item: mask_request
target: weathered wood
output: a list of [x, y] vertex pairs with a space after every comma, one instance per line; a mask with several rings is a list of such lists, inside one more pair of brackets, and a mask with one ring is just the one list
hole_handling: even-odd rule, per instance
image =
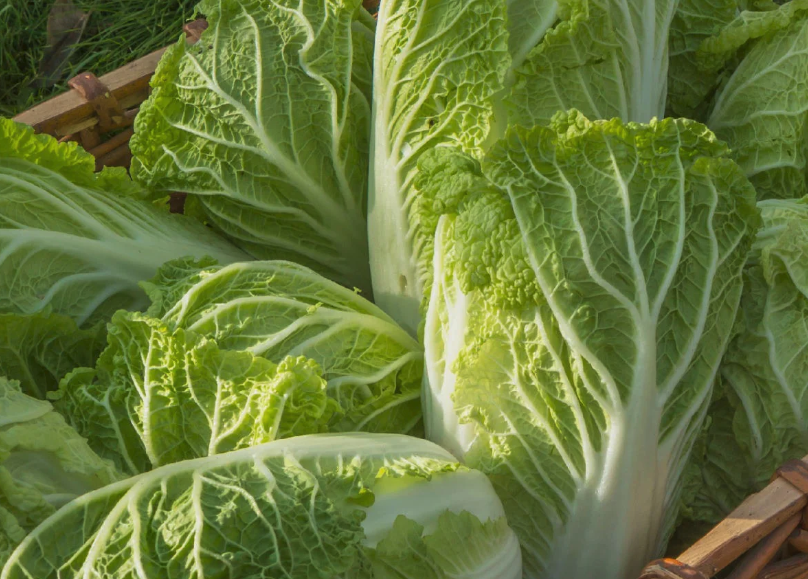
[[771, 562], [792, 533], [800, 523], [803, 514], [797, 512], [784, 523], [745, 554], [740, 562], [727, 579], [756, 579], [761, 571]]
[[679, 556], [678, 560], [700, 571], [708, 577], [712, 577], [794, 516], [800, 514], [808, 502], [808, 498], [791, 484], [783, 479], [777, 479], [760, 492], [750, 496], [726, 518], [694, 545]]
[[801, 554], [796, 556], [788, 558], [768, 566], [763, 571], [759, 576], [759, 579], [803, 579], [808, 573], [808, 555]]
[[[13, 120], [33, 126], [37, 132], [47, 133], [60, 138], [99, 124], [99, 120], [91, 103], [87, 102], [78, 92], [71, 90], [36, 106], [16, 116]], [[161, 49], [99, 78], [99, 79], [110, 91], [122, 108], [127, 109], [144, 101], [148, 97], [149, 82], [165, 49]]]

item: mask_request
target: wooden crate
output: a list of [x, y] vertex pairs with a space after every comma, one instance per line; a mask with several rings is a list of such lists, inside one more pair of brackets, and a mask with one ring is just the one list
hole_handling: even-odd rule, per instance
[[639, 579], [709, 579], [731, 566], [727, 579], [808, 579], [808, 476], [808, 455], [801, 460], [790, 461], [779, 469], [768, 486], [760, 492], [752, 495], [699, 541], [676, 558], [655, 561], [646, 567]]
[[[37, 132], [50, 134], [62, 141], [72, 140], [77, 141], [96, 158], [96, 170], [106, 166], [128, 166], [131, 159], [129, 140], [133, 133], [132, 126], [140, 105], [149, 97], [149, 83], [159, 61], [166, 49], [163, 48], [99, 78], [91, 72], [84, 72], [67, 82], [72, 90], [52, 98], [17, 115], [13, 120], [32, 126]], [[190, 43], [198, 41], [202, 32], [207, 28], [207, 21], [200, 19], [185, 25], [186, 40]]]
[[[97, 77], [91, 72], [83, 72], [69, 81], [70, 90], [29, 109], [15, 117], [15, 121], [31, 125], [38, 133], [47, 133], [63, 141], [77, 141], [96, 158], [96, 171], [106, 166], [129, 166], [131, 159], [129, 140], [133, 133], [133, 123], [140, 106], [149, 96], [149, 83], [159, 61], [166, 49], [163, 48], [101, 77]], [[184, 29], [188, 43], [196, 43], [208, 24], [203, 18], [186, 24]], [[374, 16], [378, 9], [379, 0], [364, 0], [364, 5]]]

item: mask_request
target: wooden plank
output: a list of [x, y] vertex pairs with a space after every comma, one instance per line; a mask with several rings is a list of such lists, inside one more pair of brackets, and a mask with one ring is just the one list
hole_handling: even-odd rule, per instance
[[747, 553], [743, 557], [739, 564], [735, 567], [727, 579], [756, 579], [761, 571], [770, 563], [786, 541], [799, 524], [803, 514], [798, 512], [790, 518], [782, 525], [761, 541]]
[[802, 553], [808, 553], [808, 531], [797, 529], [789, 538], [789, 544], [794, 548]]
[[[678, 560], [696, 569], [708, 577], [712, 577], [756, 544], [806, 507], [808, 500], [804, 494], [782, 478], [777, 478], [763, 490], [749, 497], [725, 519], [694, 545], [679, 556]], [[802, 459], [808, 462], [808, 456]]]
[[[92, 126], [99, 122], [92, 107], [75, 91], [71, 90], [32, 108], [15, 117], [15, 121], [31, 125], [38, 132], [46, 133], [61, 137]], [[141, 97], [148, 94], [149, 82], [161, 57], [167, 49], [163, 48], [99, 78], [125, 108], [142, 102]], [[138, 97], [137, 102], [133, 102], [132, 96]]]
[[808, 575], [808, 555], [801, 554], [778, 562], [766, 567], [760, 575], [758, 579], [799, 579]]

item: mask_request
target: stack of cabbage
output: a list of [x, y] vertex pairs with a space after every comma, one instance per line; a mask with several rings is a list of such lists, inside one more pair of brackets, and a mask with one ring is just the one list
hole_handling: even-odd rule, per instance
[[[808, 452], [808, 204], [808, 0], [383, 0], [377, 22], [356, 0], [203, 0], [198, 7], [210, 26], [193, 47], [181, 40], [164, 54], [136, 123], [131, 178], [121, 169], [93, 173], [93, 158], [80, 150], [0, 118], [0, 579], [435, 578], [630, 579], [677, 534], [681, 541], [721, 519], [783, 461]], [[173, 190], [188, 193], [184, 217], [167, 213], [164, 197]]]

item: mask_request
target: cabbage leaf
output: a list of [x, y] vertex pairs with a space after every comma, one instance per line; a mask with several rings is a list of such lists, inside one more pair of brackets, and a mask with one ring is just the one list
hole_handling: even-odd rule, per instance
[[485, 475], [459, 466], [447, 452], [424, 440], [396, 435], [351, 434], [306, 436], [171, 465], [103, 488], [71, 502], [30, 534], [13, 554], [0, 576], [5, 579], [93, 576], [106, 579], [136, 574], [143, 579], [253, 577], [388, 579], [406, 577], [448, 579], [452, 577], [518, 579], [522, 576], [518, 541], [505, 520], [502, 506]]
[[203, 0], [198, 7], [210, 24], [198, 43], [189, 47], [182, 39], [165, 53], [152, 80], [153, 93], [138, 113], [132, 142], [134, 179], [160, 191], [181, 191], [192, 194], [186, 210], [209, 223], [252, 256], [261, 259], [287, 259], [307, 265], [347, 286], [370, 290], [365, 216], [370, 110], [370, 59], [373, 41], [372, 19], [364, 18], [360, 0], [324, 0], [320, 2], [253, 0]]
[[[723, 144], [698, 122], [670, 119], [643, 124], [588, 120], [575, 111], [557, 116], [549, 127], [515, 128], [487, 156], [467, 180], [473, 184], [456, 214], [441, 217], [434, 255], [434, 277], [424, 331], [429, 389], [425, 418], [428, 437], [451, 450], [468, 465], [488, 474], [504, 503], [509, 522], [520, 537], [527, 577], [633, 577], [664, 545], [675, 521], [684, 467], [706, 413], [720, 359], [726, 347], [741, 294], [741, 273], [759, 221], [752, 187]], [[457, 178], [457, 157], [442, 154], [449, 166], [443, 171], [433, 165], [431, 178], [434, 188]]]

